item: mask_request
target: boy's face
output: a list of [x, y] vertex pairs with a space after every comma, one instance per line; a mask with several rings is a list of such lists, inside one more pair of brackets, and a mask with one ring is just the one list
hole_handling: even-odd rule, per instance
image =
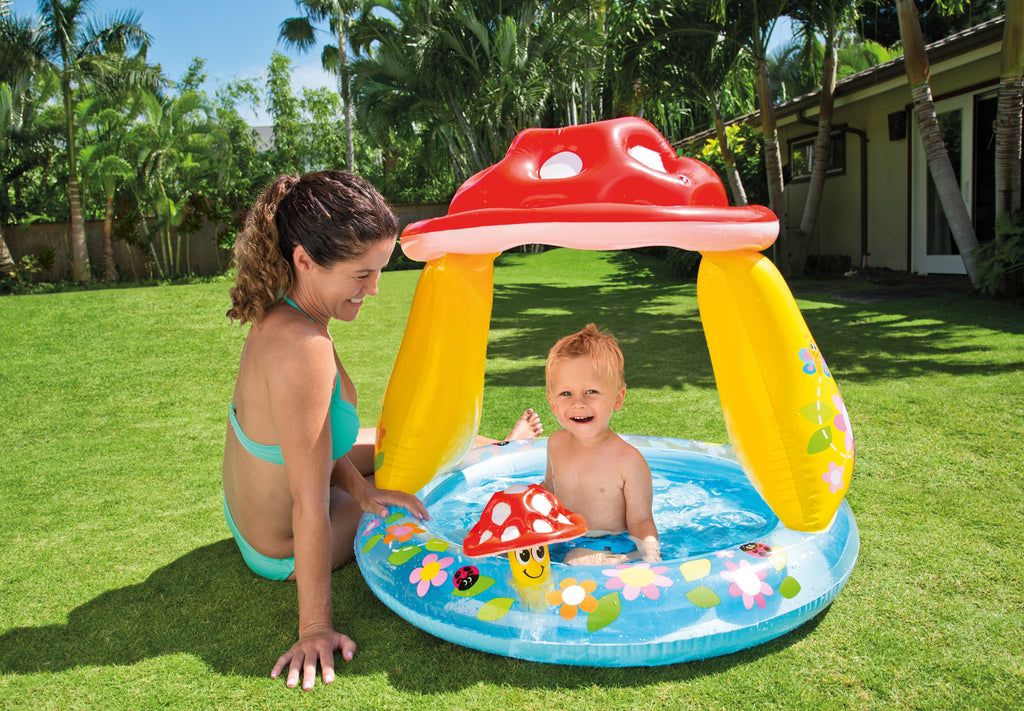
[[590, 358], [573, 358], [558, 361], [551, 366], [547, 392], [549, 404], [560, 425], [574, 435], [584, 438], [593, 437], [608, 429], [612, 414], [622, 408], [625, 394], [625, 387], [620, 386], [599, 370]]

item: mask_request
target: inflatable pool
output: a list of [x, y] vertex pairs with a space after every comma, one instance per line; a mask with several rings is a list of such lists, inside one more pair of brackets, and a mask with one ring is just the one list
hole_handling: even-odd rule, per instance
[[[549, 579], [541, 595], [526, 599], [513, 578], [506, 557], [468, 558], [461, 544], [493, 492], [542, 480], [546, 461], [546, 439], [473, 449], [456, 470], [429, 483], [419, 494], [433, 519], [421, 523], [403, 511], [393, 509], [386, 518], [364, 515], [355, 542], [357, 562], [370, 589], [394, 612], [421, 629], [453, 643], [531, 661], [596, 666], [642, 666], [668, 664], [730, 653], [780, 636], [806, 622], [828, 605], [845, 584], [857, 557], [859, 537], [849, 506], [843, 502], [828, 525], [816, 533], [787, 529], [749, 481], [729, 447], [677, 439], [626, 436], [649, 462], [655, 487], [654, 508], [664, 561], [657, 564], [639, 562], [608, 566], [569, 566], [559, 562], [553, 548]], [[588, 541], [600, 548], [601, 538]]]

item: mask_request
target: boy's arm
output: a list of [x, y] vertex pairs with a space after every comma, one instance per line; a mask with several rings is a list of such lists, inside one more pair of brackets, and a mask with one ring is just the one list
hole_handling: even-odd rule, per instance
[[554, 477], [552, 467], [552, 453], [553, 449], [557, 449], [557, 442], [559, 441], [553, 434], [548, 441], [546, 452], [546, 467], [545, 476], [541, 484], [541, 486], [551, 493], [555, 493], [554, 482]]
[[627, 529], [643, 559], [648, 562], [661, 562], [658, 534], [652, 514], [653, 494], [653, 486], [650, 470], [642, 455], [634, 451], [627, 464], [623, 490], [625, 500]]

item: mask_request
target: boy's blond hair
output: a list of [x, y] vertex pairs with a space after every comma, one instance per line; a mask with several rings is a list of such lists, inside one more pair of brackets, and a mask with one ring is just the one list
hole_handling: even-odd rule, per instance
[[558, 362], [578, 358], [588, 358], [593, 362], [599, 371], [619, 388], [625, 387], [624, 374], [624, 357], [616, 338], [608, 332], [602, 332], [594, 323], [589, 323], [582, 330], [564, 337], [557, 341], [549, 352], [545, 368], [546, 382], [550, 389], [551, 368]]

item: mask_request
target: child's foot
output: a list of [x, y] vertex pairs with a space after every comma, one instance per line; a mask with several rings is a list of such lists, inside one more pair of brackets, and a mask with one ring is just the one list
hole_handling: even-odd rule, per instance
[[532, 408], [528, 408], [523, 413], [505, 439], [508, 440], [528, 440], [538, 438], [543, 432], [543, 427], [539, 416]]

